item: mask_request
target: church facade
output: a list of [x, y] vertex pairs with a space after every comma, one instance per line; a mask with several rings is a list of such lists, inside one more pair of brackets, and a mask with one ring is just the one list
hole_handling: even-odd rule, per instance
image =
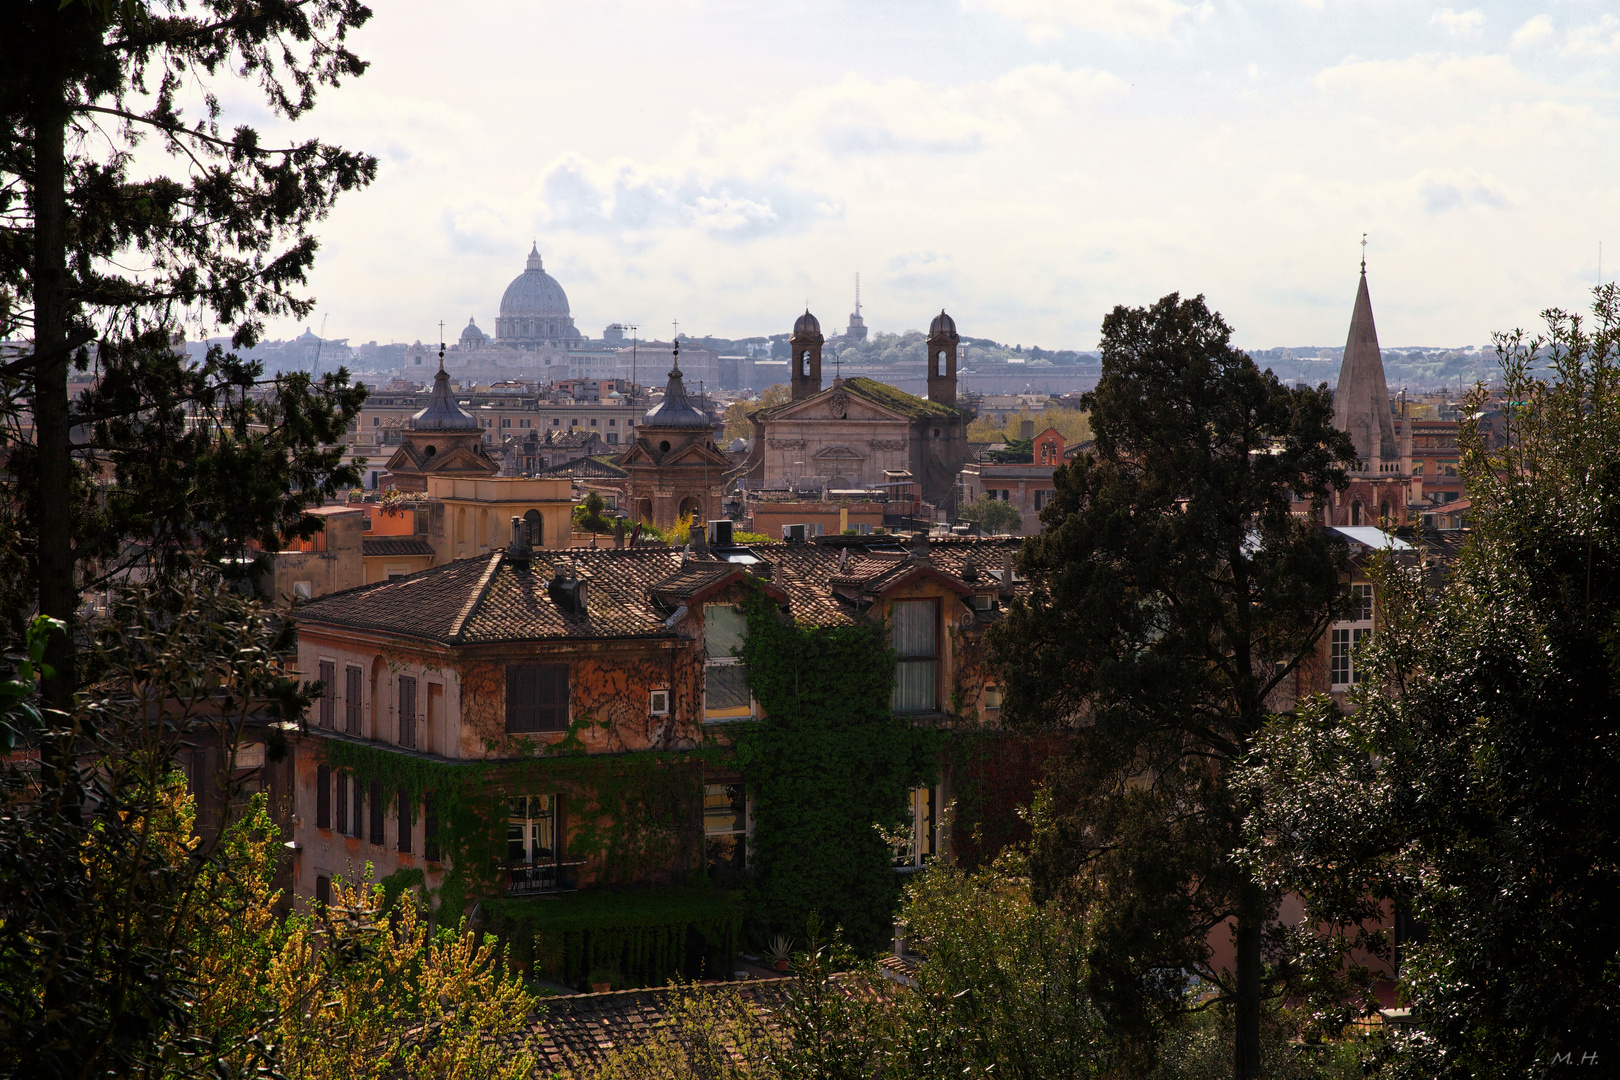
[[635, 441], [615, 462], [628, 475], [624, 484], [633, 520], [668, 528], [687, 516], [701, 528], [704, 521], [719, 516], [723, 484], [731, 461], [714, 443], [715, 427], [704, 411], [690, 402], [680, 365], [680, 350], [678, 341], [672, 347], [673, 364], [662, 401], [647, 412], [635, 428]]
[[957, 510], [957, 478], [967, 458], [967, 427], [972, 417], [956, 405], [958, 336], [953, 319], [942, 311], [932, 322], [927, 340], [929, 360], [928, 398], [919, 398], [869, 378], [834, 379], [832, 386], [823, 388], [821, 366], [824, 339], [817, 319], [807, 310], [797, 321], [788, 342], [791, 350], [791, 400], [785, 404], [752, 415], [754, 443], [747, 459], [731, 474], [748, 488], [873, 489], [916, 482], [925, 501], [951, 514]]

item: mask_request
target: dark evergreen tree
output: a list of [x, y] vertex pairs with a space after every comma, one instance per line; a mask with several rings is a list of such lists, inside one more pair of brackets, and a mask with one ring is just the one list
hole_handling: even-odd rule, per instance
[[[1095, 448], [1054, 473], [1055, 497], [1042, 514], [1044, 532], [1026, 542], [1017, 565], [1030, 579], [1029, 601], [1016, 601], [988, 639], [1005, 677], [1004, 719], [1017, 728], [1061, 728], [1073, 733], [1073, 752], [1053, 766], [1038, 804], [1030, 866], [1038, 892], [1077, 901], [1094, 921], [1091, 975], [1095, 999], [1118, 1033], [1148, 1058], [1165, 1024], [1187, 1005], [1189, 979], [1195, 977], [1234, 1009], [1236, 1077], [1258, 1075], [1260, 1007], [1283, 972], [1265, 967], [1264, 939], [1279, 897], [1233, 860], [1246, 807], [1228, 780], [1345, 598], [1340, 576], [1345, 549], [1319, 526], [1321, 504], [1345, 479], [1339, 463], [1354, 459], [1349, 437], [1333, 428], [1327, 390], [1289, 389], [1230, 344], [1230, 328], [1198, 298], [1169, 295], [1150, 308], [1116, 308], [1103, 323], [1101, 381], [1088, 398]], [[1235, 928], [1236, 970], [1216, 970], [1208, 939], [1230, 920]], [[1313, 507], [1311, 516], [1294, 516], [1296, 500]]]
[[[272, 548], [290, 532], [309, 536], [315, 524], [302, 511], [318, 493], [355, 480], [335, 450], [364, 393], [340, 371], [317, 382], [296, 374], [264, 385], [260, 368], [216, 347], [198, 364], [175, 350], [184, 325], [229, 327], [236, 349], [253, 344], [267, 318], [308, 313], [312, 302], [295, 294], [316, 254], [313, 227], [341, 193], [369, 183], [376, 160], [311, 138], [272, 149], [248, 125], [225, 130], [216, 79], [255, 80], [268, 108], [291, 121], [311, 109], [319, 86], [362, 73], [364, 65], [344, 44], [371, 13], [356, 0], [6, 0], [0, 9], [0, 291], [11, 294], [0, 336], [32, 342], [0, 366], [9, 413], [7, 516], [5, 603], [13, 639], [32, 608], [66, 625], [47, 651], [46, 700], [65, 715], [77, 682], [72, 643], [81, 594], [135, 566], [163, 575], [196, 553], [225, 565], [252, 539]], [[67, 389], [73, 370], [92, 376], [95, 388], [71, 400]]]
[[[1419, 1034], [1398, 1042], [1391, 1067], [1396, 1076], [1453, 1078], [1593, 1075], [1610, 1068], [1620, 1023], [1620, 828], [1620, 460], [1620, 294], [1611, 284], [1600, 289], [1591, 325], [1561, 311], [1548, 311], [1544, 336], [1498, 335], [1508, 410], [1507, 446], [1488, 451], [1476, 418], [1461, 427], [1462, 470], [1472, 502], [1468, 539], [1449, 572], [1416, 573], [1391, 561], [1379, 568], [1377, 632], [1361, 663], [1368, 673], [1347, 716], [1324, 700], [1267, 730], [1240, 781], [1252, 793], [1249, 858], [1271, 888], [1294, 889], [1307, 903], [1305, 925], [1331, 929], [1300, 942], [1328, 973], [1352, 970], [1358, 956], [1392, 956], [1391, 912], [1416, 931], [1394, 956]], [[1329, 980], [1320, 1008], [1328, 1018], [1364, 1006]], [[1479, 416], [1487, 402], [1481, 389], [1464, 412]], [[1552, 379], [1531, 376], [1551, 362]]]

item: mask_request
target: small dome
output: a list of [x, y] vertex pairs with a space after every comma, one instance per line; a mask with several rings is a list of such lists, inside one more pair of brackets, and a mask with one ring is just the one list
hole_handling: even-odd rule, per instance
[[934, 318], [930, 326], [929, 334], [930, 338], [939, 335], [955, 338], [957, 334], [956, 326], [953, 319], [942, 309], [939, 315]]
[[663, 400], [645, 413], [641, 426], [664, 428], [706, 428], [711, 425], [704, 413], [692, 405], [687, 395], [678, 362], [678, 341], [674, 350], [674, 365], [671, 371]]
[[793, 330], [793, 335], [821, 335], [818, 319], [807, 310], [796, 320]]
[[449, 393], [449, 377], [441, 366], [435, 377], [433, 393], [428, 406], [414, 414], [408, 422], [411, 430], [478, 430], [481, 426], [476, 418], [462, 409]]
[[476, 325], [474, 318], [470, 317], [469, 322], [460, 334], [460, 340], [462, 343], [477, 342], [481, 342], [487, 337]]

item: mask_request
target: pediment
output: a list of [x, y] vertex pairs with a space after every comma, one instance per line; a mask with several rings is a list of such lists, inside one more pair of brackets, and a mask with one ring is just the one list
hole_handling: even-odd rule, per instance
[[475, 473], [489, 475], [499, 470], [497, 464], [485, 454], [462, 447], [459, 447], [436, 455], [425, 462], [420, 471], [438, 473], [451, 472]]
[[849, 420], [877, 420], [908, 421], [905, 414], [881, 406], [855, 393], [846, 392], [842, 387], [833, 387], [800, 402], [792, 403], [779, 409], [769, 418], [769, 422], [812, 420], [840, 421]]
[[866, 456], [846, 445], [833, 445], [820, 450], [813, 455], [813, 459], [824, 462], [835, 461], [862, 461]]

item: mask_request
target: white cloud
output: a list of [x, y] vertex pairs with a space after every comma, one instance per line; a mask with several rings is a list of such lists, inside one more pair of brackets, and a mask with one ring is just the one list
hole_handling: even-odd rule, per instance
[[1539, 14], [1526, 21], [1514, 34], [1511, 42], [1512, 48], [1528, 48], [1537, 46], [1553, 38], [1555, 34], [1551, 18], [1545, 14]]
[[1074, 28], [1086, 31], [1148, 37], [1161, 37], [1169, 32], [1176, 20], [1188, 12], [1188, 6], [1171, 0], [962, 0], [965, 8], [981, 8], [1023, 25], [1030, 40], [1037, 43], [1060, 38], [1066, 29]]
[[1606, 14], [1596, 23], [1572, 31], [1568, 36], [1564, 50], [1565, 54], [1577, 56], [1599, 56], [1620, 53], [1620, 19]]
[[1450, 34], [1458, 36], [1478, 36], [1485, 21], [1483, 13], [1477, 10], [1470, 10], [1459, 13], [1450, 8], [1442, 8], [1431, 17], [1431, 24], [1439, 26]]

